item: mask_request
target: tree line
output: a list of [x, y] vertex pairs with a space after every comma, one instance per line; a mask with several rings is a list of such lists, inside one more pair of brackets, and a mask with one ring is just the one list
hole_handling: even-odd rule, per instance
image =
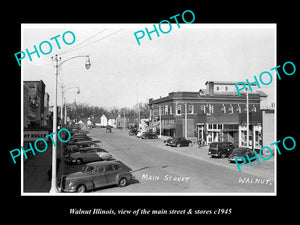
[[75, 103], [67, 104], [67, 116], [72, 120], [78, 121], [80, 120], [84, 120], [88, 118], [90, 118], [95, 121], [100, 121], [100, 117], [104, 114], [108, 119], [116, 119], [119, 114], [122, 118], [123, 117], [125, 111], [125, 115], [127, 118], [130, 117], [137, 118], [139, 113], [141, 118], [148, 118], [149, 116], [149, 107], [147, 103], [140, 102], [136, 104], [131, 108], [129, 107], [124, 107], [120, 108], [113, 106], [115, 107], [109, 108], [110, 109], [104, 107], [94, 106], [84, 103], [79, 103], [73, 102]]

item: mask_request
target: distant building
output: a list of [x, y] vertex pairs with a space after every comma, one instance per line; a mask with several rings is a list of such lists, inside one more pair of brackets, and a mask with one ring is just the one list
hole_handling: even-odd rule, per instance
[[[241, 92], [242, 96], [239, 96], [234, 85], [236, 82], [208, 81], [205, 84], [207, 89], [200, 89], [199, 92], [172, 92], [166, 97], [155, 99], [149, 99], [150, 129], [159, 130], [161, 126], [163, 135], [174, 136], [185, 136], [189, 138], [196, 138], [207, 144], [217, 141], [230, 141], [237, 145], [242, 146], [246, 146], [246, 126], [245, 121], [247, 108], [246, 101], [246, 92]], [[249, 135], [249, 144], [254, 148], [260, 148], [262, 145], [262, 121], [260, 107], [260, 101], [268, 96], [261, 91], [254, 84], [252, 87], [253, 91], [249, 93], [249, 126], [250, 130]]]
[[114, 128], [118, 127], [117, 126], [117, 124], [116, 119], [108, 119], [107, 125], [108, 123], [108, 125], [113, 127]]
[[108, 121], [107, 117], [103, 114], [100, 119], [100, 126], [107, 126], [108, 125]]

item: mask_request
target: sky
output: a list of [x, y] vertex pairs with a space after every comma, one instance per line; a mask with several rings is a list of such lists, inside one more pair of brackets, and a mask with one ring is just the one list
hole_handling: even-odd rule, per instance
[[[254, 81], [254, 74], [258, 77], [261, 72], [270, 71], [275, 78], [275, 73], [269, 70], [276, 66], [276, 24], [180, 24], [180, 28], [174, 23], [170, 33], [164, 34], [159, 31], [159, 38], [154, 31], [151, 35], [151, 41], [145, 33], [138, 46], [134, 33], [140, 30], [153, 30], [153, 24], [22, 24], [21, 52], [27, 49], [31, 53], [36, 45], [37, 49], [41, 42], [48, 41], [52, 44], [52, 52], [47, 55], [40, 54], [40, 59], [36, 54], [32, 54], [32, 62], [27, 56], [21, 61], [22, 80], [43, 80], [46, 86], [46, 91], [50, 96], [50, 105], [53, 105], [54, 87], [54, 66], [51, 57], [57, 54], [61, 57], [63, 61], [74, 56], [89, 55], [91, 62], [91, 68], [86, 71], [85, 64], [86, 58], [78, 58], [70, 60], [62, 65], [58, 79], [59, 87], [63, 83], [66, 88], [75, 87], [81, 88], [79, 95], [76, 88], [68, 90], [65, 95], [67, 103], [78, 102], [107, 108], [116, 107], [131, 107], [138, 102], [147, 102], [149, 98], [156, 98], [167, 96], [169, 92], [182, 91], [198, 91], [203, 88], [206, 81], [234, 81], [238, 82], [247, 80]], [[276, 78], [267, 86], [262, 85], [260, 90], [267, 94], [269, 102], [274, 102]], [[77, 39], [69, 46], [62, 41], [62, 35], [67, 31], [72, 31]], [[55, 41], [49, 39], [60, 34], [58, 39], [61, 49], [57, 48]], [[58, 97], [58, 105], [61, 101], [61, 91], [59, 88]], [[71, 35], [66, 35], [66, 42], [72, 40]], [[45, 51], [49, 50], [46, 45], [43, 45]]]

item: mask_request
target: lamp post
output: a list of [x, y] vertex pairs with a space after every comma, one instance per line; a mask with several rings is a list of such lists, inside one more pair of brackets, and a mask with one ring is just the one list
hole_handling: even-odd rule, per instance
[[187, 139], [187, 103], [185, 103], [185, 118], [184, 122], [185, 120], [184, 127], [185, 127], [184, 130], [185, 130], [184, 134], [186, 139]]
[[161, 107], [159, 104], [159, 111], [160, 125], [160, 132], [159, 136], [161, 139], [162, 129], [162, 118]]
[[56, 54], [52, 59], [54, 62], [55, 85], [54, 86], [54, 98], [53, 117], [53, 133], [54, 133], [53, 137], [52, 156], [52, 167], [51, 186], [50, 193], [57, 193], [59, 192], [57, 188], [57, 179], [56, 175], [57, 171], [57, 167], [56, 163], [57, 157], [57, 148], [55, 143], [57, 143], [57, 81], [59, 73], [59, 69], [62, 64], [72, 59], [82, 57], [86, 57], [87, 59], [86, 63], [85, 64], [86, 69], [89, 69], [91, 66], [90, 60], [88, 55], [80, 56], [75, 56], [65, 60], [61, 62], [61, 58], [60, 57], [58, 58]]
[[64, 85], [63, 84], [61, 85], [62, 89], [62, 103], [61, 108], [63, 109], [64, 107], [64, 113], [63, 115], [63, 110], [61, 110], [61, 121], [63, 117], [64, 119], [64, 124], [66, 124], [66, 115], [67, 115], [66, 111], [66, 107], [64, 97], [65, 92], [72, 89], [77, 89], [77, 94], [81, 93], [80, 92], [80, 88], [78, 86], [74, 87], [71, 87], [64, 89]]
[[249, 149], [249, 101], [248, 88], [246, 88], [246, 102], [247, 112], [246, 127], [246, 133], [247, 135], [246, 140], [246, 144]]
[[123, 112], [123, 116], [124, 114], [123, 121], [123, 131], [125, 131], [126, 122], [125, 111], [124, 109]]

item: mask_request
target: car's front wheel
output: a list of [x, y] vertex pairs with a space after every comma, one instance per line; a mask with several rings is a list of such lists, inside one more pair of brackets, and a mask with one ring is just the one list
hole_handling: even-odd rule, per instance
[[76, 190], [77, 190], [78, 193], [82, 193], [86, 192], [86, 186], [84, 185], [79, 185]]
[[127, 184], [127, 179], [124, 177], [120, 179], [119, 182], [118, 186], [121, 187], [125, 187]]
[[225, 152], [224, 154], [223, 152], [220, 157], [221, 158], [225, 158], [226, 156]]

